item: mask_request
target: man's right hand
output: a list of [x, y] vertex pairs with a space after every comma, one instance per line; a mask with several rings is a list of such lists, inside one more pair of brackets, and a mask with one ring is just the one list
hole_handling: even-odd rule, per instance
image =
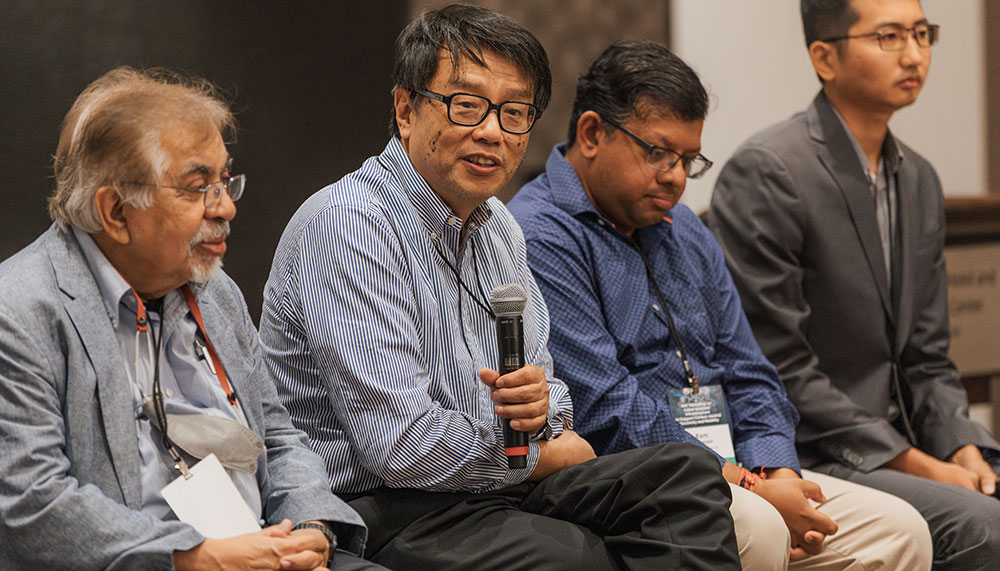
[[782, 517], [791, 535], [791, 560], [797, 560], [822, 551], [825, 538], [837, 532], [838, 526], [834, 520], [811, 505], [809, 499], [823, 504], [826, 500], [818, 484], [802, 479], [791, 469], [779, 469], [780, 473], [771, 473], [768, 478], [759, 481], [756, 487], [756, 493], [775, 507]]
[[539, 449], [539, 457], [534, 470], [527, 480], [531, 481], [539, 481], [552, 474], [566, 467], [588, 461], [596, 457], [593, 449], [589, 443], [572, 430], [565, 430], [557, 438], [550, 440], [541, 440], [537, 442]]
[[228, 570], [270, 570], [325, 571], [326, 560], [322, 554], [326, 552], [326, 538], [320, 533], [291, 535], [292, 522], [287, 519], [277, 525], [268, 527], [258, 532], [222, 539], [208, 539], [190, 550], [173, 552], [174, 567], [179, 571]]

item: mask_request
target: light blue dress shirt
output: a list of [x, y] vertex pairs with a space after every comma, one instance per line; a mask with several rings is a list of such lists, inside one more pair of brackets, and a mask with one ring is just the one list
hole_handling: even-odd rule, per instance
[[[120, 347], [125, 371], [122, 381], [132, 393], [137, 435], [137, 445], [141, 460], [142, 510], [160, 519], [171, 519], [175, 517], [160, 492], [163, 488], [181, 474], [174, 468], [173, 459], [163, 446], [161, 433], [152, 427], [142, 408], [142, 393], [152, 395], [152, 362], [145, 335], [140, 336], [137, 351], [136, 334], [136, 298], [130, 286], [102, 253], [90, 235], [73, 227], [74, 234], [101, 292], [103, 301]], [[161, 388], [164, 394], [164, 406], [167, 414], [208, 414], [238, 421], [247, 426], [240, 407], [230, 405], [218, 379], [194, 350], [198, 327], [180, 291], [174, 290], [166, 295], [162, 306], [163, 316], [152, 311], [148, 315], [151, 329], [164, 336], [159, 360]], [[260, 519], [262, 508], [258, 476], [264, 475], [266, 456], [261, 453], [256, 476], [231, 470], [227, 471], [251, 511]]]
[[266, 289], [260, 331], [265, 358], [294, 424], [308, 434], [312, 448], [326, 460], [332, 488], [335, 492], [361, 492], [382, 486], [440, 491], [491, 491], [524, 481], [537, 464], [538, 446], [531, 441], [527, 469], [509, 470], [503, 450], [501, 425], [487, 387], [478, 379], [478, 369], [499, 367], [495, 320], [463, 291], [447, 263], [451, 263], [480, 302], [488, 305], [490, 291], [501, 284], [518, 283], [527, 291], [528, 303], [523, 314], [526, 361], [544, 369], [551, 392], [547, 426], [536, 437], [553, 438], [571, 423], [572, 408], [565, 384], [552, 377], [551, 359], [547, 350], [548, 310], [526, 264], [522, 232], [501, 202], [493, 198], [476, 209], [466, 222], [458, 218], [417, 173], [399, 141], [393, 138], [381, 155], [367, 159], [360, 169], [313, 195], [298, 209], [280, 240]]

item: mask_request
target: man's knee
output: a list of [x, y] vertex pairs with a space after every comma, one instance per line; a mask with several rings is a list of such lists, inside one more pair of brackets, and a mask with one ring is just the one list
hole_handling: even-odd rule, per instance
[[991, 497], [978, 495], [967, 494], [967, 500], [955, 509], [950, 524], [934, 536], [934, 545], [944, 556], [965, 561], [973, 568], [989, 568], [1000, 559], [1000, 502]]
[[730, 484], [733, 499], [730, 509], [733, 517], [740, 560], [743, 568], [749, 570], [785, 570], [788, 565], [791, 538], [789, 530], [779, 512], [763, 498], [742, 488]]
[[933, 562], [933, 541], [927, 523], [919, 511], [906, 501], [890, 494], [871, 490], [872, 498], [864, 504], [873, 507], [878, 506], [880, 517], [868, 527], [872, 535], [872, 543], [878, 545], [877, 549], [870, 550], [872, 555], [861, 553], [859, 558], [866, 568], [905, 569], [930, 569]]

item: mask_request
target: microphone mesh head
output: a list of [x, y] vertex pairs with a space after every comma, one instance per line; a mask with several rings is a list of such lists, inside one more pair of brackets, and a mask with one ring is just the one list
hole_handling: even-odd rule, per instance
[[527, 300], [525, 291], [521, 285], [515, 283], [500, 285], [493, 289], [490, 294], [490, 304], [495, 314], [499, 316], [514, 316], [521, 315], [526, 305]]

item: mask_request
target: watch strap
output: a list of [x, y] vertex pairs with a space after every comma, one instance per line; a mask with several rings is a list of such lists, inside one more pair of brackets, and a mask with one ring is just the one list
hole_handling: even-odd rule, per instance
[[337, 545], [337, 536], [329, 526], [323, 524], [310, 521], [297, 524], [293, 527], [293, 531], [303, 529], [314, 529], [319, 531], [327, 538], [329, 545], [329, 555], [327, 563], [327, 567], [332, 569], [332, 565]]

